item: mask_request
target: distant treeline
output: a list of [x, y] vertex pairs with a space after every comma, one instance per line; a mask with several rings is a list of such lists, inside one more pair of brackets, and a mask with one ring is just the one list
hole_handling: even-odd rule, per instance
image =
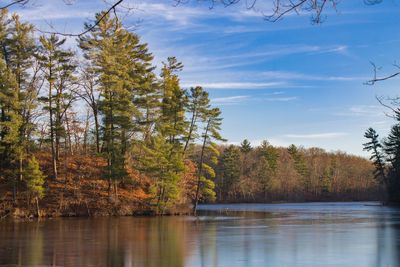
[[373, 172], [374, 168], [370, 161], [364, 158], [347, 154], [342, 152], [327, 152], [319, 148], [311, 148], [307, 149], [293, 145], [287, 148], [275, 147], [264, 141], [260, 146], [252, 148], [248, 141], [244, 140], [240, 146], [233, 145], [220, 147], [219, 163], [215, 169], [216, 173], [215, 185], [216, 183], [217, 202], [261, 202], [284, 201], [339, 201], [362, 200], [377, 200], [382, 199], [384, 194], [382, 188], [374, 177]]

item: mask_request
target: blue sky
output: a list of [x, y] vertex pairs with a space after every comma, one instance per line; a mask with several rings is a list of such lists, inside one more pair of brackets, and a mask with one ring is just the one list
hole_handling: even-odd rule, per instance
[[[272, 144], [286, 146], [293, 143], [307, 147], [317, 146], [329, 150], [340, 150], [359, 155], [368, 155], [362, 151], [363, 135], [366, 128], [373, 127], [384, 137], [393, 121], [384, 114], [386, 110], [376, 101], [375, 96], [396, 96], [399, 80], [395, 79], [370, 86], [363, 84], [373, 76], [370, 60], [383, 68], [379, 71], [383, 76], [397, 70], [391, 65], [400, 59], [399, 4], [395, 1], [388, 1], [372, 6], [365, 5], [362, 0], [342, 1], [336, 9], [326, 8], [326, 20], [320, 25], [312, 25], [310, 14], [290, 15], [275, 23], [267, 22], [263, 19], [261, 12], [269, 13], [268, 1], [259, 1], [256, 10], [248, 10], [241, 4], [226, 8], [217, 6], [210, 10], [206, 3], [195, 1], [175, 7], [173, 0], [126, 0], [125, 5], [133, 8], [129, 16], [125, 14], [124, 24], [138, 33], [143, 41], [148, 43], [155, 56], [154, 64], [158, 66], [169, 56], [175, 56], [186, 66], [181, 75], [181, 82], [184, 87], [200, 85], [209, 91], [214, 105], [220, 107], [223, 113], [223, 135], [231, 143], [240, 143], [245, 137], [255, 145], [267, 138]], [[16, 9], [24, 18], [36, 24], [39, 29], [48, 30], [50, 25], [59, 31], [79, 32], [83, 22], [91, 18], [94, 13], [105, 7], [103, 0], [75, 0], [72, 5], [65, 5], [62, 0], [43, 1], [37, 0], [34, 6], [22, 10]], [[72, 46], [75, 42], [72, 37], [68, 42]]]

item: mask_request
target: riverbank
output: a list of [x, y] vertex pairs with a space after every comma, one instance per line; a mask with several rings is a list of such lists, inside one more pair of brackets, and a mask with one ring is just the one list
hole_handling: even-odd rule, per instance
[[[30, 201], [28, 206], [27, 201], [28, 195], [24, 192], [19, 192], [16, 203], [13, 203], [11, 191], [3, 191], [0, 206], [0, 218], [30, 219], [37, 217], [47, 218], [64, 217], [88, 217], [111, 216], [141, 216], [145, 215], [150, 216], [155, 215], [155, 208], [150, 204], [149, 197], [141, 188], [129, 183], [123, 183], [119, 185], [117, 195], [108, 192], [108, 183], [103, 180], [96, 180], [93, 179], [76, 181], [72, 180], [66, 182], [59, 180], [49, 180], [46, 185], [46, 196], [39, 201], [39, 210], [34, 201]], [[189, 207], [181, 205], [173, 210], [166, 211], [167, 214], [186, 214], [190, 211]]]
[[[148, 177], [142, 176], [133, 170], [129, 170], [130, 172], [127, 178], [119, 182], [110, 190], [108, 181], [102, 178], [101, 171], [105, 164], [104, 159], [100, 157], [96, 157], [80, 156], [78, 155], [70, 159], [65, 167], [60, 169], [60, 173], [57, 179], [48, 176], [45, 183], [45, 196], [36, 203], [34, 198], [30, 197], [24, 182], [18, 182], [16, 193], [16, 202], [13, 201], [12, 185], [6, 180], [0, 180], [0, 218], [7, 218], [26, 219], [38, 217], [50, 218], [61, 217], [87, 217], [110, 216], [130, 216], [155, 215], [156, 210], [153, 204], [153, 196], [151, 193], [151, 181]], [[186, 214], [191, 212], [189, 206], [183, 201], [169, 209], [162, 212], [165, 214]], [[44, 173], [49, 175], [51, 166], [49, 154], [36, 154]]]

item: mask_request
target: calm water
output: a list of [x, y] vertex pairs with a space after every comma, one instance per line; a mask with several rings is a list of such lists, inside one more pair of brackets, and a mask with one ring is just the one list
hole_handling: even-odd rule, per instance
[[0, 222], [0, 266], [149, 266], [153, 267], [169, 266], [173, 267], [188, 266], [220, 266], [305, 267], [323, 266], [358, 267], [400, 267], [400, 210], [379, 206], [375, 203], [311, 203], [302, 204], [202, 205], [199, 218], [186, 217], [140, 218], [126, 217], [122, 218], [58, 219], [26, 223]]

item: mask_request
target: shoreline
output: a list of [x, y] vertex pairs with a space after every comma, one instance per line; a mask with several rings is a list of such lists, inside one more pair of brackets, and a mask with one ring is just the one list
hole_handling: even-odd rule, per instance
[[[171, 210], [163, 214], [158, 214], [151, 209], [140, 209], [133, 204], [129, 205], [120, 203], [124, 201], [120, 201], [117, 203], [110, 203], [114, 209], [109, 209], [110, 206], [102, 209], [92, 210], [92, 211], [83, 205], [79, 206], [73, 206], [75, 210], [71, 209], [60, 212], [55, 212], [50, 209], [45, 207], [40, 211], [41, 216], [35, 215], [35, 210], [24, 207], [14, 207], [13, 210], [0, 210], [0, 222], [9, 220], [16, 221], [24, 221], [43, 220], [61, 218], [85, 218], [124, 217], [151, 217], [174, 216], [194, 216], [191, 208], [188, 204], [185, 207], [181, 206], [181, 210]], [[283, 205], [320, 204], [336, 204], [341, 205], [343, 204], [364, 203], [364, 206], [389, 207], [399, 207], [400, 203], [394, 203], [388, 204], [381, 201], [371, 200], [364, 200], [362, 201], [317, 201], [295, 202], [287, 202], [283, 201], [275, 202], [256, 202], [252, 203], [248, 202], [234, 203], [204, 203], [200, 205], [203, 206], [234, 205], [272, 205], [270, 206], [285, 204]], [[208, 211], [207, 207], [206, 209], [199, 209], [202, 211]], [[117, 207], [124, 207], [121, 209], [117, 209]], [[83, 209], [87, 209], [85, 213]]]

